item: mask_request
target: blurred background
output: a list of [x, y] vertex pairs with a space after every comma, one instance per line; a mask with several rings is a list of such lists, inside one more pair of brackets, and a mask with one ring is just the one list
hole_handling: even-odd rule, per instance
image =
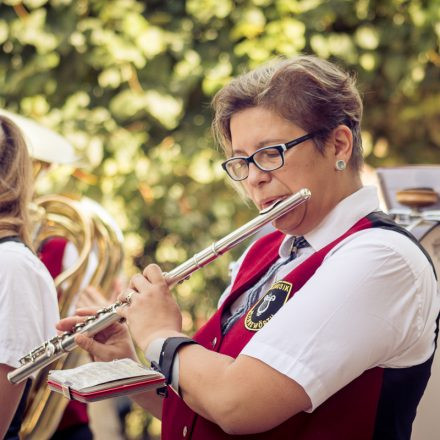
[[[35, 121], [59, 134], [72, 144], [79, 159], [73, 164], [55, 166], [37, 180], [37, 195], [62, 193], [74, 197], [86, 196], [98, 202], [114, 219], [124, 234], [124, 273], [126, 278], [149, 263], [158, 262], [164, 270], [169, 270], [256, 215], [254, 208], [246, 205], [226, 182], [220, 164], [223, 158], [210, 133], [211, 110], [210, 101], [215, 92], [236, 75], [280, 55], [313, 54], [334, 61], [356, 74], [365, 105], [363, 136], [365, 160], [371, 175], [375, 168], [408, 164], [438, 164], [440, 160], [440, 0], [147, 0], [2, 0], [0, 6], [0, 107]], [[192, 276], [190, 280], [175, 288], [176, 296], [184, 311], [184, 330], [191, 333], [210, 315], [228, 279], [228, 266], [242, 250], [241, 246]], [[125, 437], [129, 439], [155, 438], [160, 432], [160, 424], [135, 406], [129, 410], [124, 423]]]

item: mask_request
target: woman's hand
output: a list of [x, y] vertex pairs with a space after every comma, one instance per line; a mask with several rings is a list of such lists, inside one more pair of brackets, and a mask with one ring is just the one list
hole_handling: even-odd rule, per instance
[[126, 319], [131, 334], [134, 340], [142, 350], [146, 349], [151, 341], [157, 337], [181, 336], [182, 318], [178, 305], [171, 294], [166, 281], [158, 265], [152, 264], [145, 268], [142, 275], [138, 274], [132, 277], [130, 281], [128, 293], [124, 292], [117, 298], [121, 301], [125, 301], [130, 295], [130, 302], [129, 306], [119, 308], [117, 312]]
[[[126, 325], [119, 323], [114, 323], [92, 337], [86, 336], [86, 334], [79, 334], [75, 336], [75, 341], [78, 345], [89, 353], [94, 361], [111, 361], [116, 359], [129, 358], [138, 361], [135, 349]], [[89, 308], [87, 309], [78, 309], [75, 316], [65, 318], [58, 322], [56, 328], [61, 331], [70, 331], [74, 325], [84, 321], [86, 317], [97, 314], [98, 308]]]

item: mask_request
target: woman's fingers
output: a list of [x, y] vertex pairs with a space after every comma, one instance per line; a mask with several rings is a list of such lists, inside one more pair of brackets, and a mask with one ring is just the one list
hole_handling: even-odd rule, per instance
[[138, 292], [131, 288], [129, 288], [125, 290], [125, 291], [120, 294], [119, 294], [117, 299], [119, 302], [131, 304], [131, 303], [133, 296], [133, 295], [138, 294]]
[[155, 264], [149, 264], [144, 270], [142, 274], [137, 274], [132, 277], [130, 281], [130, 288], [131, 288], [141, 293], [153, 285], [157, 286], [161, 288], [167, 288], [168, 286], [165, 278], [159, 266]]
[[83, 322], [87, 317], [96, 315], [96, 314], [99, 309], [95, 307], [90, 307], [86, 308], [76, 309], [76, 315], [74, 316], [67, 317], [59, 321], [56, 325], [56, 329], [62, 331], [70, 331], [75, 324]]
[[70, 331], [73, 327], [76, 324], [84, 321], [85, 317], [73, 316], [72, 317], [68, 317], [61, 320], [56, 324], [56, 329], [62, 331]]
[[130, 283], [130, 287], [134, 290], [141, 293], [147, 290], [152, 284], [152, 282], [146, 278], [141, 274], [136, 274], [131, 278]]
[[131, 277], [128, 288], [126, 289], [118, 295], [117, 300], [124, 303], [128, 303], [130, 305], [136, 294], [143, 293], [147, 292], [149, 288], [153, 285], [157, 285], [162, 288], [164, 287], [168, 287], [166, 281], [162, 272], [159, 266], [155, 264], [149, 264], [144, 270], [142, 274], [137, 274]]
[[149, 264], [151, 265], [146, 266], [144, 270], [142, 275], [152, 283], [158, 283], [165, 282], [164, 276], [162, 271], [160, 267], [156, 264]]
[[88, 307], [78, 308], [75, 312], [77, 315], [82, 316], [90, 316], [98, 314], [96, 313], [101, 309], [98, 307], [94, 306], [92, 307]]
[[79, 334], [74, 338], [77, 345], [86, 351], [91, 355], [94, 360], [108, 361], [113, 360], [111, 355], [111, 351], [108, 346], [94, 339], [83, 334]]

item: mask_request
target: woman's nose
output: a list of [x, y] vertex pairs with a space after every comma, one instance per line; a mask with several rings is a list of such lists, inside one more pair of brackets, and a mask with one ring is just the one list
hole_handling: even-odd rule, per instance
[[270, 172], [264, 171], [263, 171], [257, 167], [254, 163], [250, 163], [249, 166], [249, 173], [247, 178], [249, 185], [257, 186], [264, 182], [266, 182], [271, 179], [270, 178]]

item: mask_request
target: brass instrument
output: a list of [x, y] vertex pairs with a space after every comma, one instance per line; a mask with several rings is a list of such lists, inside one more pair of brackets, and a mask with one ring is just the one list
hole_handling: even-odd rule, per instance
[[[307, 189], [301, 189], [300, 191], [262, 211], [260, 215], [200, 252], [170, 272], [164, 275], [169, 287], [186, 279], [194, 272], [212, 261], [258, 231], [267, 224], [284, 215], [309, 199], [312, 193]], [[20, 367], [8, 373], [8, 380], [12, 383], [19, 383], [29, 377], [32, 373], [45, 367], [72, 350], [77, 346], [74, 339], [76, 334], [83, 333], [92, 336], [112, 324], [120, 320], [117, 309], [127, 304], [122, 302], [117, 302], [112, 305], [101, 310], [94, 316], [90, 316], [82, 323], [76, 324], [71, 332], [66, 332], [45, 342], [20, 360]]]
[[[59, 308], [61, 317], [66, 317], [90, 268], [91, 256], [96, 254], [98, 263], [89, 283], [101, 288], [105, 294], [122, 263], [122, 235], [117, 225], [109, 219], [108, 214], [97, 204], [85, 198], [78, 200], [56, 195], [52, 195], [38, 198], [32, 202], [30, 209], [34, 227], [32, 240], [34, 249], [39, 250], [46, 240], [55, 237], [65, 238], [76, 248], [78, 255], [73, 264], [54, 280], [59, 296]], [[49, 391], [46, 384], [47, 374], [50, 368], [71, 368], [77, 366], [82, 361], [80, 353], [70, 353], [67, 357], [40, 371], [33, 381], [29, 396], [20, 434], [21, 439], [47, 439], [54, 433], [63, 414], [67, 402]], [[74, 147], [66, 138], [33, 120], [0, 108], [0, 114], [8, 117], [21, 129], [32, 160], [34, 182], [54, 164], [79, 165], [80, 158], [76, 155]]]
[[[70, 267], [55, 278], [55, 285], [59, 294], [58, 302], [61, 317], [67, 316], [84, 282], [87, 270], [90, 266], [90, 256], [95, 252], [98, 262], [97, 266], [94, 270], [89, 283], [102, 289], [104, 293], [108, 290], [115, 274], [117, 274], [122, 264], [122, 234], [110, 217], [97, 203], [85, 198], [78, 200], [59, 195], [42, 196], [34, 200], [32, 212], [35, 219], [33, 238], [34, 249], [38, 250], [48, 239], [55, 237], [65, 238], [76, 248], [78, 256]], [[22, 425], [20, 435], [23, 439], [48, 439], [58, 427], [68, 401], [49, 391], [46, 383], [49, 370], [72, 368], [87, 360], [83, 352], [78, 351], [69, 353], [65, 358], [50, 363], [38, 373], [32, 384]]]

